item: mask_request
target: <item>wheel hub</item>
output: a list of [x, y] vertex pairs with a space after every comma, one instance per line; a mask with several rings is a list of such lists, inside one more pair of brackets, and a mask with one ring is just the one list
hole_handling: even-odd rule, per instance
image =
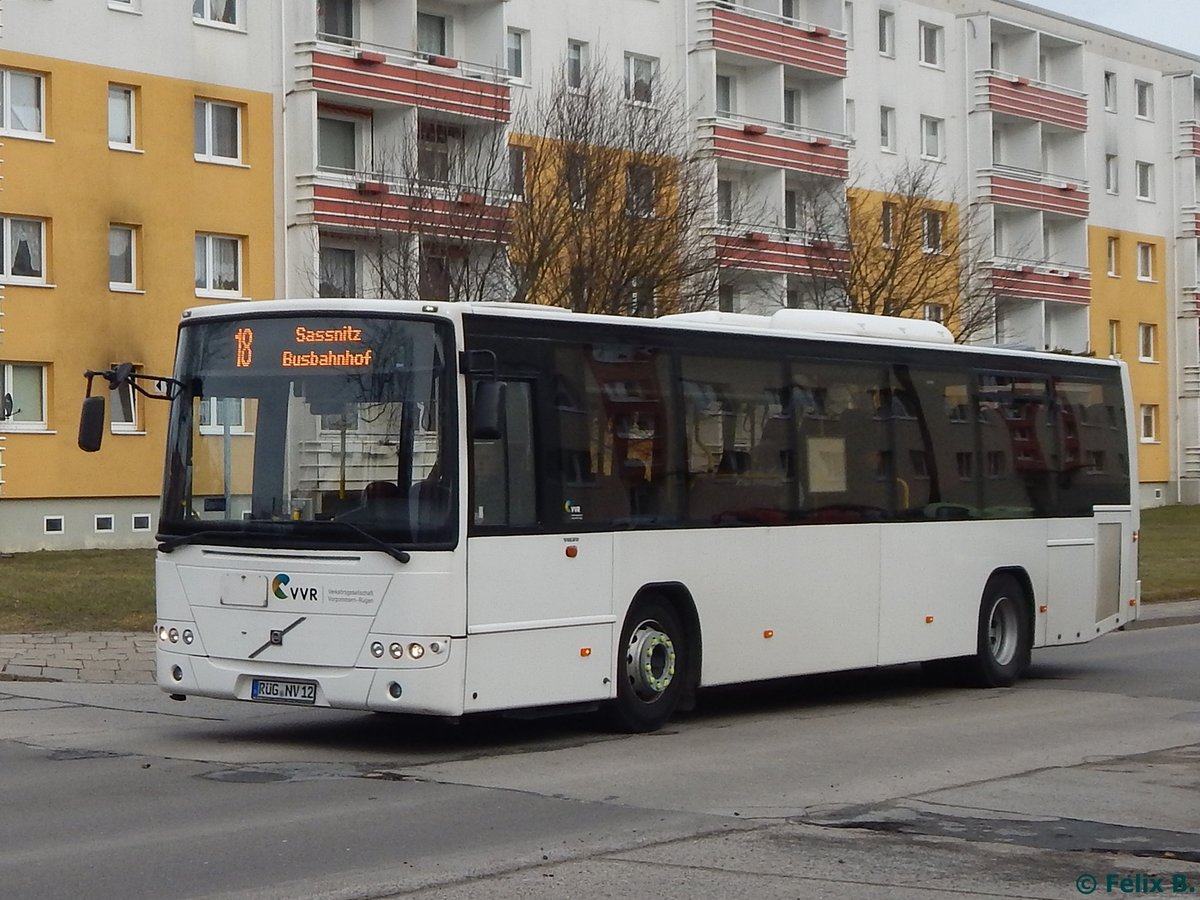
[[654, 701], [671, 685], [676, 669], [676, 651], [670, 636], [661, 630], [657, 622], [647, 621], [638, 625], [632, 632], [626, 658], [626, 668], [628, 677], [636, 695], [643, 700]]

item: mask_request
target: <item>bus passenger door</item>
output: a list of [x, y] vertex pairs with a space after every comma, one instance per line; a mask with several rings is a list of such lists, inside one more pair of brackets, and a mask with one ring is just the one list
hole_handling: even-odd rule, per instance
[[499, 437], [472, 435], [471, 445], [470, 530], [467, 544], [468, 648], [465, 706], [470, 711], [601, 700], [610, 697], [614, 620], [612, 609], [612, 533], [544, 533], [541, 520], [547, 512], [539, 506], [545, 487], [539, 485], [539, 448], [534, 429], [541, 415], [537, 380], [504, 380]]

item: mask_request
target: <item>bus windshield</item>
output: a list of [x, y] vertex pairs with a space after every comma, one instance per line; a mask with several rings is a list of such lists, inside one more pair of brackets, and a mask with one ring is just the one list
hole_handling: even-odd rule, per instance
[[453, 341], [448, 325], [414, 318], [314, 314], [196, 321], [182, 326], [175, 373], [184, 390], [171, 406], [160, 535], [258, 545], [307, 546], [385, 542], [410, 546], [451, 545], [456, 538], [457, 478], [452, 380], [448, 367]]

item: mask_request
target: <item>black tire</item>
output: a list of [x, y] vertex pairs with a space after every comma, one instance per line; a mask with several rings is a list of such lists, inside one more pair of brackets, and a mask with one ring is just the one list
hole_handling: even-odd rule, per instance
[[651, 595], [634, 602], [626, 618], [617, 650], [617, 697], [607, 705], [605, 712], [608, 724], [615, 729], [630, 733], [644, 733], [659, 730], [678, 708], [689, 669], [689, 650], [682, 622], [673, 607], [661, 596]]
[[963, 660], [963, 673], [968, 683], [974, 686], [992, 688], [1009, 686], [1016, 682], [1028, 667], [1031, 658], [1032, 636], [1029, 602], [1016, 578], [1011, 575], [1000, 573], [992, 576], [986, 585], [980, 607], [976, 654]]

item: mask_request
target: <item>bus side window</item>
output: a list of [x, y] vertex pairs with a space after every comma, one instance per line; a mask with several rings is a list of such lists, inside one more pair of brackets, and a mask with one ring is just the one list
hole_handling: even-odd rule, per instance
[[504, 409], [502, 434], [498, 439], [477, 439], [472, 441], [472, 517], [476, 526], [506, 526], [528, 527], [537, 523], [537, 497], [534, 464], [532, 384], [526, 381], [508, 381], [504, 393]]

